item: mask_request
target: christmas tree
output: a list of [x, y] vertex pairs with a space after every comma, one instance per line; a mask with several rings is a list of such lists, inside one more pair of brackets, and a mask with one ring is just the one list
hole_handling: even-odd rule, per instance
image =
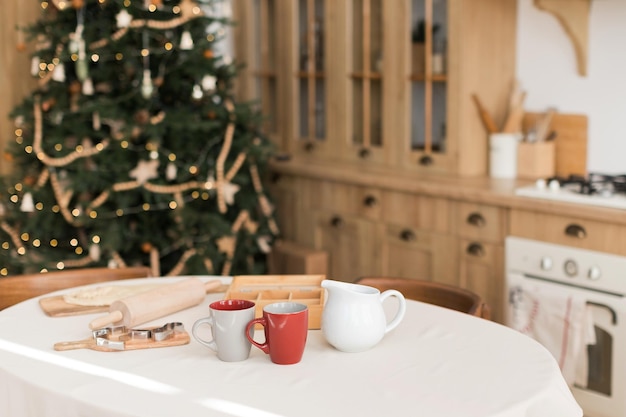
[[217, 14], [212, 0], [41, 0], [42, 14], [39, 20], [24, 30], [35, 45], [31, 71], [39, 85], [10, 115], [15, 127], [15, 140], [5, 156], [14, 166], [0, 190], [0, 275], [78, 267], [148, 265], [156, 275], [203, 274], [256, 274], [265, 272], [265, 256], [278, 232], [270, 201], [262, 181], [273, 146], [258, 130], [262, 121], [252, 103], [236, 103], [232, 93], [237, 64], [226, 54], [215, 53], [229, 20]]

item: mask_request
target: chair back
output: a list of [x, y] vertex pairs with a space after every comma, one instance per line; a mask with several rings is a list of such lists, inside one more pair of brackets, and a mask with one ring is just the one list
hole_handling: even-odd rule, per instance
[[125, 279], [149, 277], [152, 275], [149, 267], [140, 266], [138, 267], [114, 268], [87, 268], [18, 275], [0, 278], [0, 310], [25, 300], [59, 290], [95, 283]]
[[478, 294], [463, 288], [445, 284], [422, 280], [406, 278], [386, 277], [362, 277], [357, 279], [356, 283], [369, 286], [374, 287], [382, 291], [389, 289], [394, 289], [400, 291], [406, 298], [431, 304], [455, 310], [486, 319], [490, 319], [490, 308], [482, 299]]

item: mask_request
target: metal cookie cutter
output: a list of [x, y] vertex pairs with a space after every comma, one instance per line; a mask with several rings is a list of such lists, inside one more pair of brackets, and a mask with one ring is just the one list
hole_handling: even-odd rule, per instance
[[152, 340], [158, 342], [168, 339], [177, 333], [184, 333], [184, 325], [180, 322], [170, 322], [160, 327], [147, 329], [128, 329], [124, 326], [117, 326], [94, 330], [91, 335], [95, 340], [97, 346], [104, 347], [115, 350], [125, 350], [125, 342], [133, 340]]

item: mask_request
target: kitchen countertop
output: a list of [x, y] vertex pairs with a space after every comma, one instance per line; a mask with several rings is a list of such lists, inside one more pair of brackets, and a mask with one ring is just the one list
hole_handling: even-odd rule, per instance
[[365, 171], [358, 167], [352, 169], [347, 163], [343, 165], [314, 163], [294, 158], [288, 161], [278, 161], [270, 163], [271, 172], [338, 182], [342, 182], [369, 187], [378, 187], [401, 192], [407, 192], [497, 206], [514, 209], [524, 209], [539, 212], [569, 216], [626, 225], [626, 210], [614, 209], [582, 204], [577, 204], [519, 196], [515, 195], [515, 189], [533, 184], [533, 180], [509, 179], [499, 179], [487, 177], [462, 177], [400, 173], [388, 170], [369, 169]]

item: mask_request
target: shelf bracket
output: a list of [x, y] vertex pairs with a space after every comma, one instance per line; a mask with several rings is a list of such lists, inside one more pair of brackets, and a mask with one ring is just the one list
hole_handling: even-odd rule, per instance
[[589, 43], [589, 19], [591, 4], [591, 0], [534, 0], [534, 5], [539, 9], [547, 12], [555, 16], [563, 28], [570, 39], [574, 47], [576, 55], [578, 73], [582, 76], [587, 76], [588, 45]]

